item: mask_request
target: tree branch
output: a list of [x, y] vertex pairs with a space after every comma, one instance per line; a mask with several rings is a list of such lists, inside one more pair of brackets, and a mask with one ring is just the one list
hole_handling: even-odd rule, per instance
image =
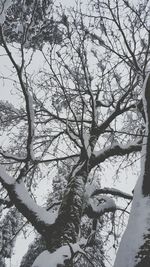
[[0, 28], [0, 34], [4, 48], [8, 56], [16, 71], [24, 97], [25, 98], [26, 108], [28, 123], [28, 128], [27, 147], [27, 159], [29, 160], [33, 159], [33, 145], [34, 127], [34, 115], [33, 104], [33, 100], [31, 95], [24, 82], [22, 78], [22, 72], [23, 66], [20, 67], [16, 62], [13, 57], [7, 45], [3, 36], [3, 33], [1, 25]]
[[102, 188], [98, 189], [94, 190], [94, 191], [91, 195], [91, 197], [96, 196], [102, 194], [110, 194], [114, 196], [119, 197], [126, 199], [132, 200], [133, 198], [133, 196], [122, 191], [118, 190], [114, 188]]
[[127, 145], [119, 145], [118, 143], [108, 147], [98, 152], [93, 153], [93, 154], [90, 160], [90, 165], [91, 169], [97, 165], [103, 162], [107, 159], [113, 156], [122, 156], [135, 152], [140, 152], [142, 148], [142, 142], [143, 141], [139, 140], [131, 143]]
[[23, 182], [19, 183], [12, 177], [7, 174], [5, 170], [1, 165], [0, 168], [0, 181], [3, 186], [7, 191], [10, 199], [15, 205], [16, 207], [27, 219], [35, 228], [40, 234], [44, 235], [45, 232], [48, 226], [52, 225], [55, 221], [55, 217], [52, 217], [51, 213], [47, 211], [43, 208], [37, 205], [34, 201], [30, 196]]

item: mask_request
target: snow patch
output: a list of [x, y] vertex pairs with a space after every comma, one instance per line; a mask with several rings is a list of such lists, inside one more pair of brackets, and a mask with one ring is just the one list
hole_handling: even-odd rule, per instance
[[29, 108], [30, 118], [31, 130], [30, 128], [31, 132], [31, 138], [30, 149], [29, 147], [30, 151], [30, 155], [32, 160], [36, 159], [34, 158], [33, 145], [34, 129], [34, 114], [33, 103], [33, 99], [30, 93], [28, 91], [27, 95], [28, 93], [28, 100]]
[[90, 138], [90, 134], [89, 134], [85, 132], [83, 134], [83, 139], [85, 148], [87, 152], [88, 158], [92, 157], [91, 156], [91, 147], [89, 143]]
[[[64, 245], [56, 250], [55, 252], [51, 253], [50, 252], [46, 250], [41, 253], [36, 259], [32, 265], [32, 267], [57, 267], [58, 264], [64, 264], [64, 261], [71, 258], [71, 251], [69, 246], [68, 245]], [[74, 253], [81, 250], [78, 244], [78, 243], [74, 244], [70, 244], [71, 247]]]
[[111, 209], [115, 209], [116, 207], [115, 201], [110, 197], [104, 195], [98, 198], [99, 199], [95, 198], [90, 198], [88, 202], [88, 203], [92, 208], [93, 211], [99, 214], [103, 213], [106, 210]]

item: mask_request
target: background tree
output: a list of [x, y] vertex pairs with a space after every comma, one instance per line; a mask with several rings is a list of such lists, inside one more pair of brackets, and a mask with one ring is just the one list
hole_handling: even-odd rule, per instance
[[[104, 266], [105, 262], [104, 258], [97, 250], [97, 259], [90, 261], [89, 250], [93, 258], [92, 249], [96, 247], [103, 253], [103, 243], [99, 237], [100, 244], [96, 244], [97, 235], [101, 236], [101, 229], [108, 218], [114, 226], [113, 214], [118, 210], [122, 210], [114, 200], [112, 196], [122, 197], [131, 201], [132, 196], [118, 190], [110, 188], [101, 188], [96, 176], [103, 177], [102, 167], [104, 163], [110, 161], [113, 165], [123, 158], [126, 165], [131, 164], [135, 161], [137, 152], [141, 151], [144, 128], [145, 115], [141, 98], [141, 86], [145, 78], [147, 66], [149, 62], [149, 31], [148, 26], [149, 6], [147, 1], [134, 5], [129, 2], [120, 0], [111, 2], [107, 1], [91, 1], [86, 10], [80, 4], [68, 11], [60, 8], [55, 10], [58, 32], [62, 34], [58, 42], [54, 36], [48, 43], [43, 32], [37, 28], [42, 33], [36, 35], [36, 31], [31, 22], [37, 23], [36, 17], [42, 9], [41, 2], [35, 1], [30, 5], [26, 2], [22, 2], [26, 14], [31, 12], [29, 27], [25, 17], [21, 22], [23, 30], [20, 36], [15, 35], [16, 30], [14, 26], [14, 37], [7, 29], [8, 14], [0, 27], [1, 47], [9, 59], [13, 70], [11, 78], [14, 83], [14, 89], [20, 98], [20, 102], [17, 107], [7, 102], [1, 101], [1, 136], [7, 136], [8, 144], [1, 146], [1, 164], [6, 166], [0, 168], [0, 179], [2, 186], [1, 196], [3, 205], [9, 206], [14, 205], [18, 210], [32, 225], [41, 236], [47, 250], [42, 253], [35, 261], [34, 266], [44, 264], [43, 256], [49, 267], [55, 257], [53, 265], [64, 264], [68, 266], [84, 265]], [[47, 208], [38, 207], [34, 198], [34, 192], [40, 181], [49, 176], [52, 170], [56, 172], [63, 186], [59, 191], [54, 178], [54, 199], [50, 197]], [[10, 6], [7, 12], [15, 15], [11, 21], [17, 20], [18, 10]], [[34, 76], [33, 69], [38, 55], [40, 63], [39, 71]], [[62, 162], [69, 165], [65, 173], [59, 172]], [[37, 19], [43, 22], [43, 17]], [[49, 205], [55, 207], [49, 209]], [[106, 216], [102, 216], [106, 213], [110, 214]], [[87, 225], [84, 230], [85, 221]], [[85, 238], [83, 243], [81, 237]]]
[[[61, 42], [62, 36], [61, 38], [61, 33], [58, 28], [58, 22], [54, 21], [53, 14], [53, 0], [33, 1], [20, 1], [14, 0], [12, 1], [1, 1], [1, 16], [6, 19], [3, 22], [3, 31], [5, 36], [8, 43], [13, 43], [13, 42], [22, 44], [26, 48], [41, 49], [44, 43], [57, 43]], [[9, 13], [6, 12], [6, 15], [4, 16], [3, 6], [3, 2], [10, 2]]]

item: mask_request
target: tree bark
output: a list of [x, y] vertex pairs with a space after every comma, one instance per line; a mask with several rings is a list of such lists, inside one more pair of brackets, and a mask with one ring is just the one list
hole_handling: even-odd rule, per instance
[[55, 225], [50, 226], [49, 231], [48, 229], [46, 237], [46, 241], [48, 248], [48, 250], [51, 252], [65, 244], [74, 243], [76, 243], [78, 238], [82, 213], [84, 197], [85, 188], [85, 184], [87, 180], [88, 174], [88, 167], [87, 169], [88, 161], [86, 160], [78, 163], [76, 167], [71, 174], [68, 180], [68, 182], [63, 198], [59, 211], [58, 216], [54, 224]]
[[142, 154], [141, 159], [141, 174], [138, 180], [135, 188], [132, 206], [128, 224], [120, 245], [115, 262], [114, 267], [150, 267], [150, 74], [148, 74], [144, 83], [143, 93], [143, 97], [144, 109], [146, 116], [146, 133], [143, 142]]

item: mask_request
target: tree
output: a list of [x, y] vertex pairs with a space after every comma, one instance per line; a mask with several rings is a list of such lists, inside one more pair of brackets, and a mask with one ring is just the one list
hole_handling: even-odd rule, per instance
[[[133, 196], [115, 189], [100, 187], [99, 176], [103, 174], [101, 167], [107, 160], [114, 164], [120, 159], [131, 165], [142, 147], [142, 140], [145, 133], [144, 122], [146, 118], [141, 97], [141, 86], [145, 78], [147, 66], [149, 62], [149, 31], [147, 23], [149, 16], [149, 6], [147, 1], [136, 6], [124, 0], [110, 2], [109, 0], [90, 2], [86, 15], [82, 6], [67, 12], [63, 8], [56, 11], [57, 31], [62, 34], [58, 42], [54, 36], [48, 43], [43, 32], [36, 35], [31, 23], [36, 13], [41, 9], [36, 1], [32, 3], [35, 8], [30, 9], [27, 2], [25, 2], [25, 13], [31, 12], [29, 27], [27, 20], [22, 21], [23, 32], [19, 35], [9, 33], [7, 26], [9, 10], [15, 15], [10, 22], [10, 26], [18, 17], [18, 11], [14, 11], [10, 5], [6, 12], [4, 8], [1, 14], [5, 15], [0, 27], [1, 48], [9, 58], [13, 71], [11, 77], [14, 83], [14, 88], [21, 100], [17, 108], [11, 103], [0, 101], [1, 129], [1, 135], [7, 134], [8, 144], [1, 147], [1, 157], [0, 180], [2, 187], [1, 202], [3, 206], [15, 206], [40, 235], [42, 241], [36, 240], [35, 247], [40, 243], [38, 253], [42, 252], [35, 260], [32, 266], [57, 266], [64, 265], [68, 267], [85, 265], [104, 266], [105, 262], [101, 252], [92, 263], [89, 255], [96, 246], [103, 252], [103, 244], [100, 238], [101, 234], [100, 229], [105, 226], [106, 219], [111, 220], [113, 226], [113, 214], [118, 211], [125, 212], [126, 207], [122, 208], [117, 205], [112, 196], [122, 197], [131, 201]], [[63, 186], [57, 187], [57, 179], [54, 179], [54, 188], [52, 197], [49, 197], [47, 208], [39, 207], [34, 200], [33, 191], [44, 176], [50, 177], [49, 172], [54, 169]], [[31, 75], [37, 55], [42, 65], [36, 75]], [[25, 38], [31, 34], [32, 39]], [[100, 244], [94, 242], [99, 238]], [[85, 237], [84, 243], [80, 237]], [[18, 56], [14, 57], [17, 49]], [[37, 11], [32, 14], [32, 9]], [[45, 265], [42, 258], [46, 259]], [[43, 18], [37, 18], [43, 22]]]

